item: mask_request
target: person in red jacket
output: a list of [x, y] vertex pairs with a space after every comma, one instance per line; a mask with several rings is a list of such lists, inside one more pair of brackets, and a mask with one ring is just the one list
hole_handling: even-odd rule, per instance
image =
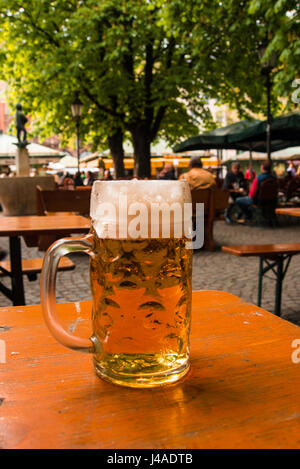
[[262, 172], [259, 176], [254, 179], [251, 189], [248, 196], [237, 198], [235, 202], [240, 208], [243, 212], [246, 220], [251, 220], [253, 214], [252, 211], [252, 205], [257, 204], [257, 199], [259, 192], [260, 184], [265, 180], [271, 178], [276, 178], [272, 173], [272, 162], [269, 160], [264, 160], [261, 165], [261, 172]]
[[245, 176], [244, 176], [246, 180], [248, 180], [251, 184], [252, 182], [256, 177], [256, 171], [250, 166], [249, 166], [245, 173]]

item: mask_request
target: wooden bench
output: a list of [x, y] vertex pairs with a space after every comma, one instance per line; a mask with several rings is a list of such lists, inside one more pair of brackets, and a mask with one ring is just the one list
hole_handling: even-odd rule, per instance
[[78, 191], [83, 190], [91, 191], [92, 187], [93, 186], [77, 186], [75, 189], [76, 190], [80, 190]]
[[261, 307], [263, 275], [272, 270], [275, 275], [276, 282], [275, 303], [275, 309], [274, 311], [276, 315], [280, 316], [281, 312], [281, 308], [282, 286], [284, 278], [289, 266], [292, 257], [300, 253], [300, 243], [291, 243], [287, 244], [274, 244], [252, 245], [228, 246], [222, 246], [222, 251], [241, 257], [259, 257], [258, 295], [257, 305]]
[[82, 215], [89, 216], [91, 188], [85, 188], [85, 190], [43, 190], [40, 186], [36, 186], [36, 203], [37, 215], [46, 215], [51, 212], [71, 212]]
[[209, 251], [213, 251], [215, 247], [215, 244], [213, 236], [213, 227], [214, 221], [220, 218], [224, 211], [228, 207], [229, 201], [229, 191], [218, 188], [214, 190], [208, 189], [194, 189], [191, 191], [193, 207], [193, 217], [195, 222], [195, 209], [196, 203], [204, 203], [204, 249]]
[[[26, 275], [30, 281], [35, 281], [37, 278], [37, 274], [41, 273], [43, 261], [43, 258], [36, 258], [32, 259], [26, 259], [22, 260], [22, 275]], [[58, 269], [60, 271], [69, 271], [75, 269], [75, 264], [71, 260], [66, 257], [62, 257], [59, 262]], [[0, 262], [0, 277], [7, 276], [11, 276], [11, 262], [7, 260]]]

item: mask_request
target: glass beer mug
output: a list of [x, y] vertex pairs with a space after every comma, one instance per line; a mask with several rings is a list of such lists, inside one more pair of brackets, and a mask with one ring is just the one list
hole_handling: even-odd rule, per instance
[[[66, 238], [56, 241], [46, 252], [41, 279], [41, 300], [45, 321], [52, 334], [61, 344], [72, 349], [93, 354], [94, 366], [98, 376], [116, 384], [134, 387], [152, 387], [175, 382], [186, 374], [189, 368], [189, 339], [191, 312], [192, 250], [188, 248], [184, 227], [184, 204], [191, 203], [190, 189], [186, 181], [133, 181], [96, 181], [92, 187], [90, 212], [91, 228], [89, 235], [78, 238]], [[61, 256], [77, 251], [85, 251], [90, 257], [90, 282], [92, 294], [92, 319], [93, 335], [88, 339], [77, 337], [66, 331], [59, 322], [56, 306], [55, 285], [57, 266]]]

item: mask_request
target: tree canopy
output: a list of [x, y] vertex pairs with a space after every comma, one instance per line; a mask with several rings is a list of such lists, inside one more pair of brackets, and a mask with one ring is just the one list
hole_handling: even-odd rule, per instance
[[77, 90], [84, 104], [82, 126], [82, 134], [93, 140], [95, 147], [105, 138], [115, 150], [126, 131], [130, 135], [134, 146], [138, 176], [150, 175], [150, 143], [162, 132], [169, 141], [196, 131], [195, 123], [201, 114], [203, 120], [208, 118], [207, 100], [201, 91], [201, 80], [189, 62], [189, 48], [166, 33], [163, 21], [163, 1], [124, 1], [108, 0], [100, 2], [95, 0], [77, 1], [0, 1], [4, 47], [3, 60], [5, 76], [9, 82], [13, 101], [21, 99], [34, 118], [37, 131], [43, 136], [50, 131], [69, 135], [74, 128], [70, 111], [70, 105]]
[[[266, 107], [265, 78], [262, 72], [263, 63], [269, 60], [272, 55], [276, 53], [276, 62], [272, 72], [273, 87], [272, 92], [274, 113], [282, 108], [282, 102], [277, 98], [284, 97], [290, 98], [284, 103], [289, 107], [293, 107], [291, 96], [293, 92], [293, 82], [300, 74], [299, 56], [300, 50], [300, 39], [299, 3], [295, 0], [263, 0], [224, 0], [217, 2], [186, 0], [186, 13], [181, 24], [173, 21], [180, 13], [180, 2], [173, 2], [167, 13], [169, 25], [179, 34], [185, 31], [193, 31], [191, 37], [194, 44], [194, 53], [202, 58], [197, 65], [208, 64], [206, 72], [210, 95], [215, 97], [219, 103], [228, 103], [239, 111], [240, 116], [246, 115], [250, 112], [257, 113], [261, 112], [265, 113]], [[261, 61], [258, 52], [261, 46], [266, 46], [266, 53]]]
[[[220, 1], [196, 0], [102, 0], [21, 0], [0, 0], [0, 25], [2, 48], [0, 59], [3, 76], [9, 83], [12, 103], [21, 101], [34, 119], [34, 131], [40, 135], [62, 134], [69, 138], [76, 128], [71, 115], [71, 104], [77, 91], [84, 106], [82, 115], [81, 134], [96, 147], [108, 144], [114, 159], [117, 177], [123, 175], [123, 139], [129, 136], [134, 146], [136, 176], [150, 176], [150, 144], [161, 135], [171, 144], [199, 132], [201, 123], [207, 127], [212, 125], [208, 102], [212, 98], [238, 109], [240, 115], [262, 111], [266, 107], [264, 85], [257, 48], [267, 37], [269, 44], [266, 55], [276, 49], [278, 56], [278, 64], [274, 73], [273, 96], [289, 94], [285, 86], [297, 73], [299, 66], [294, 54], [299, 48], [296, 19], [299, 12], [295, 1], [278, 0], [273, 8], [271, 0], [224, 0]], [[278, 102], [274, 99], [274, 110]]]

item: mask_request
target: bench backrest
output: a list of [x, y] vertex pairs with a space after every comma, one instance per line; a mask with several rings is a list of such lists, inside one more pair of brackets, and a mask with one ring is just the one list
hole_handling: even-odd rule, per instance
[[206, 215], [209, 213], [210, 209], [211, 199], [211, 195], [212, 191], [209, 189], [192, 189], [191, 192], [193, 208], [193, 214], [195, 214], [195, 211], [196, 203], [203, 203], [204, 205], [204, 214]]
[[260, 203], [267, 202], [275, 202], [277, 201], [278, 193], [278, 184], [276, 179], [272, 178], [268, 178], [261, 182], [259, 189], [258, 200]]
[[44, 215], [48, 212], [73, 212], [78, 213], [84, 215], [88, 215], [90, 208], [90, 200], [91, 190], [85, 190], [81, 191], [73, 190], [75, 191], [65, 190], [42, 190], [39, 185], [36, 188], [36, 205], [38, 215]]
[[204, 203], [204, 214], [213, 220], [217, 216], [228, 207], [229, 203], [229, 191], [221, 188], [217, 188], [213, 190], [209, 189], [193, 189], [191, 192], [192, 196], [193, 210], [193, 215], [195, 212], [195, 203]]
[[223, 211], [228, 207], [229, 203], [229, 194], [230, 194], [229, 190], [224, 189], [220, 188], [217, 188], [216, 190], [212, 192], [214, 199], [214, 210], [217, 214]]

